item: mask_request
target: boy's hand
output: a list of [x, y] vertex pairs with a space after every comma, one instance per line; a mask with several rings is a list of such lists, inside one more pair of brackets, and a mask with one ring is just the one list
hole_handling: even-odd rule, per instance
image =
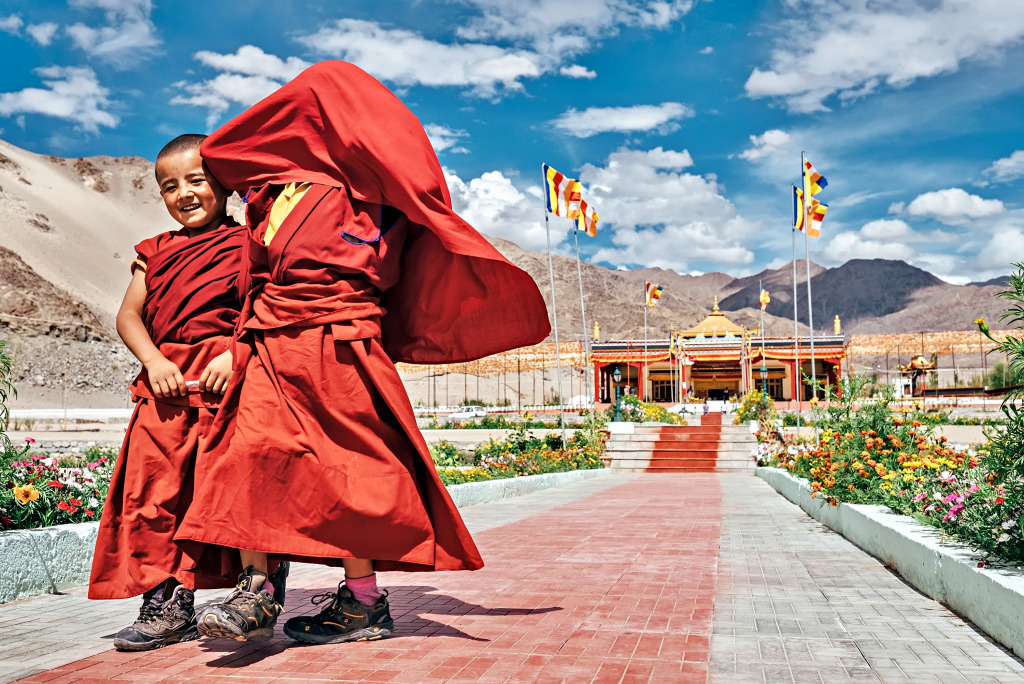
[[211, 360], [199, 379], [199, 388], [205, 391], [224, 394], [232, 374], [232, 356], [229, 350]]
[[186, 396], [186, 384], [179, 368], [173, 363], [162, 356], [145, 364], [151, 387], [157, 398], [175, 397]]

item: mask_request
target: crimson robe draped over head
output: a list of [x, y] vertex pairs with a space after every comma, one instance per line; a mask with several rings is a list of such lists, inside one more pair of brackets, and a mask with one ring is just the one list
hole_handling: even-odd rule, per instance
[[353, 64], [329, 60], [313, 66], [204, 140], [200, 153], [220, 183], [244, 196], [249, 188], [292, 182], [306, 182], [346, 188], [354, 199], [397, 208], [412, 222], [427, 229], [413, 232], [403, 255], [401, 281], [385, 293], [380, 303], [387, 312], [381, 323], [384, 348], [394, 361], [429, 364], [462, 362], [542, 341], [550, 332], [546, 307], [533, 278], [507, 260], [452, 209], [450, 195], [439, 163], [419, 120], [383, 85]]

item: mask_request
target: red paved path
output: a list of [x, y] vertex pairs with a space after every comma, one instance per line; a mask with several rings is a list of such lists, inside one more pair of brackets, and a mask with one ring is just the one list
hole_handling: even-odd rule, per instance
[[[21, 680], [28, 682], [249, 682], [421, 682], [440, 681], [517, 682], [705, 682], [707, 677], [721, 521], [721, 492], [715, 475], [647, 476], [563, 506], [474, 535], [488, 566], [476, 573], [386, 574], [381, 578], [391, 589], [392, 612], [398, 627], [395, 637], [377, 642], [301, 647], [282, 635], [268, 642], [249, 644], [203, 640], [144, 654], [107, 652]], [[334, 570], [300, 574], [290, 587], [287, 616], [312, 611], [308, 600], [313, 594], [333, 588]]]

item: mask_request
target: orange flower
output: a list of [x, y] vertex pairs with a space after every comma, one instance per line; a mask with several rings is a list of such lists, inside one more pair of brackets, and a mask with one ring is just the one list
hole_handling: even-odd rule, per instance
[[15, 499], [21, 506], [31, 501], [35, 501], [39, 499], [40, 494], [32, 484], [27, 484], [15, 487], [14, 486], [13, 492]]

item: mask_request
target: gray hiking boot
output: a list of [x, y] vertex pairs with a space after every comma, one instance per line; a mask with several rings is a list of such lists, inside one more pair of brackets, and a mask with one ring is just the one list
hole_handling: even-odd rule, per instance
[[143, 604], [138, 618], [134, 624], [119, 631], [114, 638], [115, 649], [126, 651], [146, 651], [197, 638], [198, 633], [196, 629], [193, 592], [180, 585], [176, 586], [168, 599], [163, 599], [170, 580], [143, 595]]
[[[249, 565], [240, 576], [238, 585], [223, 602], [210, 605], [203, 610], [197, 621], [198, 630], [203, 636], [241, 641], [270, 639], [273, 635], [274, 627], [282, 608], [276, 597], [279, 592], [283, 600], [283, 577], [281, 589], [275, 586], [273, 594], [265, 588], [267, 576]], [[272, 579], [278, 577], [279, 573], [275, 572]], [[287, 565], [283, 573], [287, 577]]]

